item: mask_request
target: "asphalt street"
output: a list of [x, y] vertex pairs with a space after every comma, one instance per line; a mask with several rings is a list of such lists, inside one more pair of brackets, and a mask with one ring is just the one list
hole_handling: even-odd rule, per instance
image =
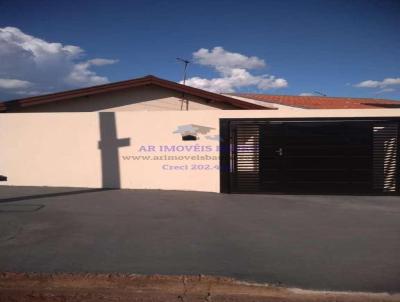
[[389, 292], [400, 292], [400, 197], [358, 196], [233, 195], [194, 192], [147, 190], [110, 190], [75, 188], [52, 188], [0, 186], [0, 271], [35, 272], [123, 272], [143, 274], [209, 274], [235, 277], [239, 279], [313, 289]]

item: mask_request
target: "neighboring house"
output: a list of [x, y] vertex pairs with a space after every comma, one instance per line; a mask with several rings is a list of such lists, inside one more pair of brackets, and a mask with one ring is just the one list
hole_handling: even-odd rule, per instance
[[8, 178], [0, 184], [19, 185], [188, 190], [234, 193], [293, 193], [400, 194], [399, 146], [400, 102], [380, 99], [252, 94], [218, 94], [160, 79], [151, 75], [137, 79], [16, 100], [0, 103], [0, 174]]
[[226, 94], [228, 95], [243, 100], [255, 100], [258, 104], [266, 106], [274, 106], [279, 108], [314, 109], [373, 109], [384, 108], [389, 109], [400, 108], [400, 101], [388, 100], [384, 99], [364, 98], [333, 97], [321, 96], [302, 96], [280, 95], [261, 94], [243, 93], [237, 94]]

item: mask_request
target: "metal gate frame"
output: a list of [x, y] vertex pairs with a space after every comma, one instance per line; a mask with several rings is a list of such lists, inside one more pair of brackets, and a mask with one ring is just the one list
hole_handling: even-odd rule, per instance
[[[220, 193], [241, 193], [232, 191], [231, 182], [232, 177], [231, 166], [231, 159], [232, 149], [230, 133], [231, 126], [231, 122], [238, 122], [238, 121], [259, 123], [280, 122], [332, 122], [336, 121], [341, 122], [366, 122], [389, 123], [397, 123], [399, 132], [397, 143], [397, 151], [396, 158], [397, 162], [396, 171], [396, 192], [384, 193], [386, 192], [362, 194], [356, 194], [359, 195], [400, 195], [400, 136], [400, 117], [392, 116], [388, 117], [351, 117], [346, 118], [342, 117], [336, 118], [329, 117], [301, 118], [220, 118], [220, 187]], [[268, 194], [268, 192], [260, 192], [247, 192], [245, 193]]]

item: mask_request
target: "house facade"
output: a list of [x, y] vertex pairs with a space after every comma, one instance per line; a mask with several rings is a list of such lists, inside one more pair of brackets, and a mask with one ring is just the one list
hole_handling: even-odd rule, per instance
[[0, 184], [19, 185], [75, 187], [187, 190], [230, 193], [381, 194], [399, 194], [398, 147], [398, 126], [400, 115], [397, 102], [388, 100], [282, 96], [249, 94], [243, 95], [220, 95], [149, 76], [144, 78], [0, 103], [0, 174], [8, 178]]

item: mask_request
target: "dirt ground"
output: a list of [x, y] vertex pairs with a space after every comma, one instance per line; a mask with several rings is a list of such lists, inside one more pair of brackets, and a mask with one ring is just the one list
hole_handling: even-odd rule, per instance
[[292, 301], [300, 302], [327, 301], [333, 302], [350, 301], [361, 301], [365, 302], [380, 301], [400, 301], [400, 294], [327, 292], [291, 289], [275, 286], [240, 282], [231, 278], [203, 276], [164, 276], [156, 275], [150, 276], [115, 274], [68, 274], [64, 273], [56, 274], [14, 273], [0, 273], [0, 302], [51, 301], [83, 301], [87, 302], [102, 301], [185, 301]]

